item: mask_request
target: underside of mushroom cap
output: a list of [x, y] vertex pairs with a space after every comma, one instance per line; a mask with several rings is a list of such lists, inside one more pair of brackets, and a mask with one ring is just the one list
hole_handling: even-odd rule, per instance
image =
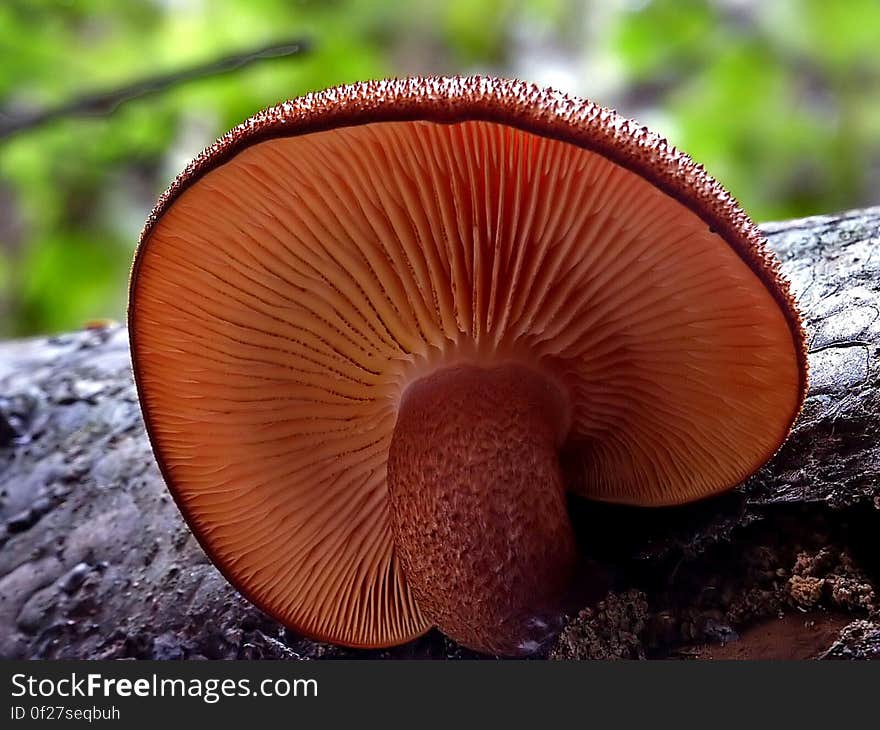
[[569, 488], [592, 498], [641, 505], [678, 504], [731, 488], [765, 462], [785, 439], [806, 392], [806, 360], [798, 315], [759, 234], [729, 196], [695, 164], [652, 134], [595, 105], [520, 83], [473, 78], [376, 82], [331, 90], [268, 110], [236, 129], [199, 157], [164, 195], [144, 231], [133, 269], [129, 318], [135, 375], [150, 438], [166, 480], [195, 533], [224, 574], [249, 598], [283, 622], [313, 637], [355, 646], [378, 646], [404, 642], [430, 627], [406, 585], [390, 528], [385, 466], [401, 395], [409, 384], [439, 368], [464, 363], [523, 362], [562, 383], [569, 399], [571, 424], [562, 454]]

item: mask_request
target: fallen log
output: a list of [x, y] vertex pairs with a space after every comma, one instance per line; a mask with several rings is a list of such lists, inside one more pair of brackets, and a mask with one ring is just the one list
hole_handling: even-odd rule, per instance
[[[880, 657], [880, 295], [880, 207], [763, 226], [800, 303], [809, 339], [811, 382], [805, 408], [788, 442], [764, 469], [732, 493], [690, 507], [640, 511], [574, 501], [570, 508], [584, 552], [592, 558], [586, 609], [574, 615], [550, 655], [561, 658], [620, 657]], [[126, 330], [116, 326], [0, 345], [0, 656], [7, 658], [175, 658], [472, 657], [435, 632], [410, 644], [385, 651], [351, 651], [317, 644], [287, 631], [241, 598], [205, 557], [167, 493], [147, 442], [131, 377]]]

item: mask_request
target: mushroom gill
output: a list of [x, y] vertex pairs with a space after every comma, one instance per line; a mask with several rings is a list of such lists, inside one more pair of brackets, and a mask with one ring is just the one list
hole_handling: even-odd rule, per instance
[[[651, 161], [623, 148], [618, 160], [580, 143], [570, 120], [541, 127], [539, 113], [528, 123], [495, 100], [486, 119], [424, 105], [414, 109], [396, 101], [410, 119], [366, 111], [366, 117], [285, 129], [279, 124], [195, 167], [163, 203], [145, 232], [133, 275], [130, 321], [136, 375], [148, 430], [167, 482], [197, 536], [225, 575], [251, 600], [284, 623], [310, 636], [352, 646], [381, 646], [404, 642], [435, 625], [470, 647], [498, 653], [527, 652], [547, 624], [571, 574], [576, 554], [564, 502], [565, 489], [594, 499], [648, 506], [683, 503], [731, 488], [759, 467], [784, 440], [803, 399], [805, 368], [799, 324], [785, 288], [734, 207], [704, 177], [683, 178], [671, 151]], [[663, 162], [666, 185], [648, 179], [640, 170]], [[723, 225], [747, 235], [721, 235]]]

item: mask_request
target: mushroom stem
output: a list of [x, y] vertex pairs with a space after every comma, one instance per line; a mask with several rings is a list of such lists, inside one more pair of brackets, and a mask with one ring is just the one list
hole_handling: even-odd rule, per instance
[[388, 459], [388, 482], [396, 547], [409, 585], [423, 613], [446, 634], [465, 646], [491, 654], [522, 655], [533, 653], [558, 630], [561, 617], [560, 605], [577, 562], [575, 541], [566, 506], [565, 492], [558, 455], [569, 421], [567, 399], [555, 382], [529, 367], [509, 363], [489, 368], [459, 366], [442, 369], [409, 385], [402, 399]]

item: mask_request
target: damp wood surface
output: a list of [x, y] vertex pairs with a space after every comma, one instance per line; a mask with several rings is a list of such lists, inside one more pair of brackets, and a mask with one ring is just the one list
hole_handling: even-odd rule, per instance
[[[583, 578], [583, 603], [548, 654], [555, 658], [880, 658], [880, 242], [880, 207], [762, 226], [799, 301], [809, 339], [810, 391], [792, 436], [772, 461], [736, 491], [692, 506], [644, 511], [571, 499], [570, 508], [581, 550], [591, 560]], [[385, 650], [354, 651], [314, 643], [287, 631], [241, 598], [214, 568], [194, 540], [162, 482], [147, 442], [131, 377], [127, 337], [124, 328], [112, 327], [0, 344], [0, 658], [470, 658], [475, 656], [433, 632], [409, 644]]]

